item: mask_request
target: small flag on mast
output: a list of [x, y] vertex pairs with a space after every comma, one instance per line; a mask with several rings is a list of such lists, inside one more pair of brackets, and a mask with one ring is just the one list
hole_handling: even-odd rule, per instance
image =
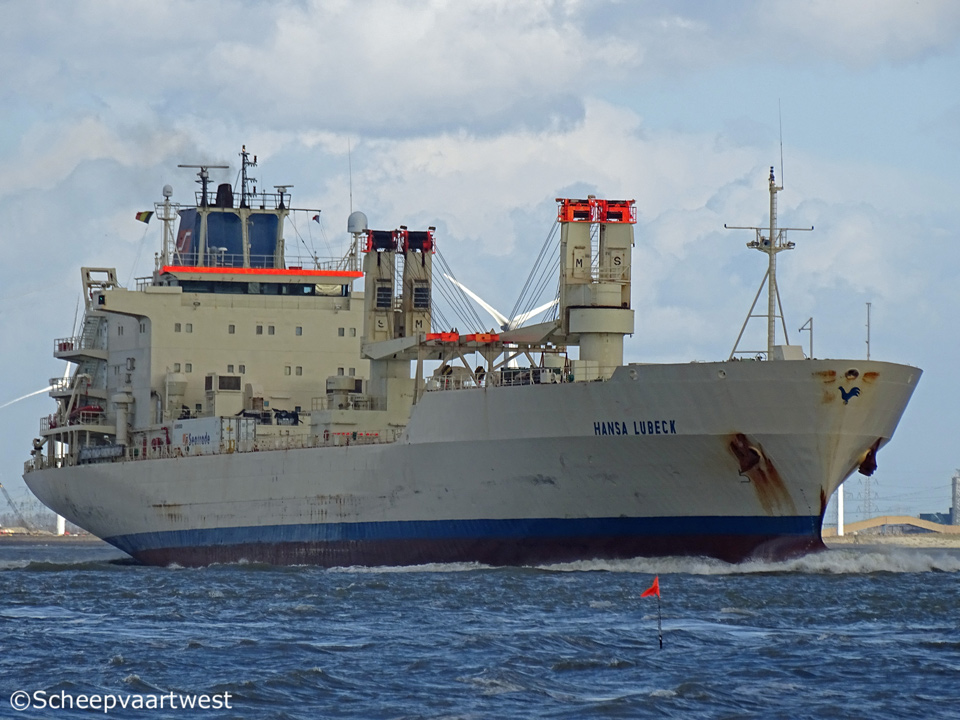
[[320, 217], [319, 214], [313, 216], [312, 220], [318, 223], [319, 225], [320, 221]]
[[149, 223], [154, 213], [153, 211], [145, 211], [141, 212], [137, 212], [135, 218], [139, 221], [145, 223]]
[[658, 576], [655, 576], [653, 583], [650, 588], [644, 591], [641, 595], [641, 597], [646, 597], [656, 595], [659, 599], [660, 593]]
[[658, 622], [658, 632], [659, 646], [662, 651], [663, 646], [662, 623], [662, 619], [660, 601], [660, 595], [659, 580], [658, 575], [656, 575], [652, 585], [648, 589], [641, 593], [641, 597], [646, 597], [655, 595], [657, 598]]

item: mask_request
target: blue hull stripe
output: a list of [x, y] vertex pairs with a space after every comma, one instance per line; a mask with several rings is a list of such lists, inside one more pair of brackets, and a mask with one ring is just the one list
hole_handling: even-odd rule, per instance
[[166, 531], [113, 536], [104, 540], [133, 555], [140, 551], [165, 548], [189, 548], [257, 544], [348, 542], [407, 540], [494, 540], [584, 538], [699, 536], [740, 536], [819, 537], [820, 516], [757, 517], [705, 516], [701, 517], [628, 518], [588, 518], [560, 519], [542, 518], [491, 520], [387, 521], [377, 522], [273, 525]]

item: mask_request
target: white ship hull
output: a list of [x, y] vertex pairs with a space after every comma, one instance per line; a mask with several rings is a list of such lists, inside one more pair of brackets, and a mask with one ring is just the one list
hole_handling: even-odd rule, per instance
[[820, 528], [827, 501], [839, 485], [890, 439], [922, 372], [918, 368], [881, 362], [840, 360], [622, 366], [609, 381], [427, 392], [414, 408], [405, 434], [395, 443], [237, 453], [178, 458], [104, 462], [29, 471], [24, 478], [31, 490], [51, 509], [144, 562], [193, 565], [242, 560], [334, 566], [464, 561], [513, 564], [651, 555], [694, 554], [736, 561], [753, 556], [777, 558], [821, 548]]

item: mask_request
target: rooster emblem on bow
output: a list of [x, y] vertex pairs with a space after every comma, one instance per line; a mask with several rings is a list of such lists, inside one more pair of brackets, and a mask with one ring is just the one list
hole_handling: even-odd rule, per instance
[[852, 387], [851, 390], [847, 391], [841, 385], [839, 388], [843, 402], [846, 405], [851, 398], [859, 396], [861, 392], [859, 387]]

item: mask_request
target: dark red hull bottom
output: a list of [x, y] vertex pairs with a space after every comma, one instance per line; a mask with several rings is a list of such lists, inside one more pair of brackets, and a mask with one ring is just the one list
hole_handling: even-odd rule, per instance
[[144, 564], [155, 565], [202, 566], [219, 563], [247, 562], [280, 565], [311, 565], [327, 567], [360, 566], [406, 566], [433, 563], [455, 563], [472, 562], [494, 566], [523, 566], [551, 564], [596, 559], [626, 559], [639, 557], [686, 556], [709, 557], [732, 563], [750, 560], [779, 561], [823, 550], [825, 547], [818, 533], [814, 536], [674, 535], [662, 536], [523, 538], [346, 540], [266, 542], [142, 549], [128, 548], [119, 538], [110, 540]]

